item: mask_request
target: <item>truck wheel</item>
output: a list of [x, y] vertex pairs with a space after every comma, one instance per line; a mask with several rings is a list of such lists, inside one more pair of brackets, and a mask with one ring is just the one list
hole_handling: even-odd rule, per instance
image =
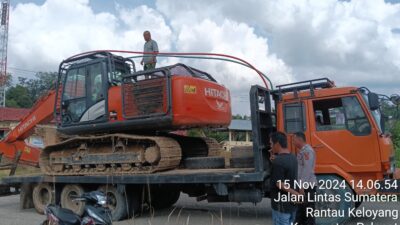
[[61, 194], [61, 204], [62, 208], [66, 208], [71, 210], [78, 215], [81, 216], [83, 215], [85, 206], [85, 203], [81, 201], [73, 201], [73, 199], [81, 196], [84, 192], [83, 186], [77, 185], [68, 184], [63, 187]]
[[178, 200], [180, 196], [180, 190], [179, 190], [175, 188], [155, 188], [157, 189], [152, 189], [151, 194], [151, 201], [150, 205], [156, 209], [165, 209], [170, 207], [175, 204]]
[[127, 199], [123, 193], [119, 192], [115, 186], [109, 185], [102, 185], [104, 186], [100, 186], [98, 190], [101, 191], [106, 194], [107, 198], [107, 205], [110, 210], [111, 210], [112, 220], [114, 221], [118, 221], [126, 218], [128, 214], [127, 211], [127, 207], [128, 207], [127, 203]]
[[238, 158], [231, 158], [230, 161], [230, 167], [233, 168], [254, 168], [254, 158], [252, 157], [242, 157]]
[[[334, 196], [337, 195], [341, 197], [339, 202], [332, 201], [334, 202], [323, 202], [317, 201], [315, 207], [319, 210], [324, 210], [331, 209], [340, 210], [344, 212], [344, 217], [316, 217], [316, 223], [320, 225], [342, 224], [349, 219], [348, 214], [348, 210], [349, 210], [355, 207], [354, 203], [345, 201], [345, 196], [347, 192], [353, 194], [353, 191], [347, 183], [345, 188], [333, 188], [328, 190], [326, 189], [321, 189], [317, 188], [316, 194], [321, 195], [325, 194]], [[327, 182], [326, 181], [335, 183], [338, 182], [339, 184], [344, 180], [334, 175], [317, 175], [318, 183], [321, 181]]]
[[53, 188], [47, 183], [41, 183], [34, 186], [32, 194], [33, 204], [37, 212], [41, 214], [44, 214], [45, 207], [49, 204], [54, 203], [55, 199]]
[[184, 167], [190, 169], [205, 169], [220, 168], [224, 168], [225, 166], [225, 159], [222, 157], [192, 157], [184, 159]]

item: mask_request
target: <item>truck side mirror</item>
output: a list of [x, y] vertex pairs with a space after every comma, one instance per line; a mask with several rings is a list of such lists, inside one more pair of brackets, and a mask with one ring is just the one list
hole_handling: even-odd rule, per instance
[[370, 92], [368, 94], [368, 99], [370, 110], [374, 111], [375, 110], [379, 109], [380, 106], [379, 101], [379, 97], [376, 93]]

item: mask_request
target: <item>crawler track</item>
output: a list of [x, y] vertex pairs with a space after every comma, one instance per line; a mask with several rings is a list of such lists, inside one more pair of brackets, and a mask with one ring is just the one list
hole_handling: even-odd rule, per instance
[[41, 153], [40, 162], [40, 166], [43, 172], [48, 175], [95, 175], [118, 174], [140, 174], [166, 170], [178, 167], [182, 157], [181, 148], [178, 142], [171, 138], [167, 137], [147, 136], [124, 134], [108, 134], [110, 135], [88, 136], [84, 136], [74, 137], [60, 143], [46, 147]]

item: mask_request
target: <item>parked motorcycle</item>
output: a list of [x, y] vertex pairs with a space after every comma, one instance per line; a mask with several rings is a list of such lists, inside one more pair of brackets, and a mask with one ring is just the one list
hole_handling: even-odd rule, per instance
[[106, 203], [106, 197], [104, 193], [99, 191], [93, 191], [86, 193], [82, 194], [82, 196], [74, 198], [74, 201], [84, 201], [85, 203], [84, 213], [81, 217], [76, 214], [72, 211], [52, 204], [49, 204], [45, 209], [45, 214], [47, 218], [41, 225], [112, 225], [112, 219], [110, 210], [104, 206]]

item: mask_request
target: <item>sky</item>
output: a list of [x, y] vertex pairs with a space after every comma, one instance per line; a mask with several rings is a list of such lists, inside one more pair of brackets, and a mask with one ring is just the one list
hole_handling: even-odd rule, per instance
[[[153, 39], [157, 41], [161, 52], [177, 51], [182, 52], [208, 52], [230, 54], [244, 59], [254, 65], [271, 79], [274, 85], [323, 77], [327, 77], [335, 81], [338, 86], [366, 86], [376, 92], [387, 94], [400, 93], [400, 0], [353, 0], [349, 1], [327, 0], [246, 0], [206, 0], [198, 1], [152, 0], [11, 0], [8, 54], [9, 71], [15, 76], [31, 76], [36, 71], [57, 71], [60, 62], [71, 55], [90, 50], [103, 49], [142, 50], [144, 42], [142, 35], [144, 30], [151, 30]], [[159, 60], [159, 66], [182, 62], [210, 73], [222, 84], [230, 89], [234, 113], [249, 114], [248, 92], [252, 84], [262, 84], [260, 79], [254, 71], [232, 63], [201, 60], [179, 60], [171, 58]]]

